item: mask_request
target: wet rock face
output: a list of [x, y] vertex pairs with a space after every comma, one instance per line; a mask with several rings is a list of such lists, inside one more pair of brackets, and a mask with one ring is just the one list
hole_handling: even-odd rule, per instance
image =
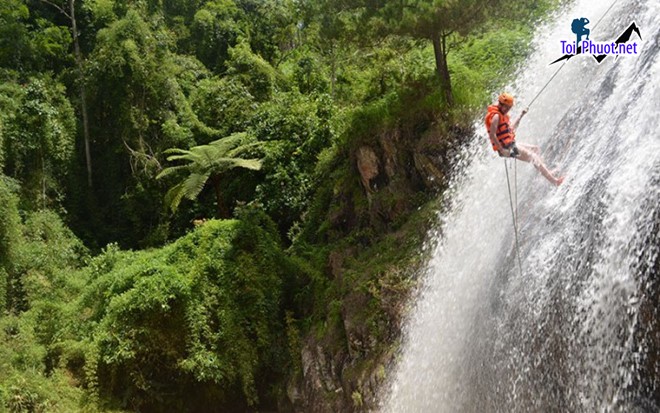
[[[302, 370], [288, 385], [287, 398], [295, 412], [346, 412], [377, 411], [380, 391], [396, 351], [407, 294], [379, 278], [371, 284], [378, 292], [356, 287], [356, 279], [364, 283], [363, 274], [349, 273], [349, 262], [356, 259], [362, 246], [353, 245], [329, 252], [326, 273], [341, 293], [340, 306], [337, 312], [339, 320], [328, 318], [322, 336], [313, 333], [307, 337], [300, 354]], [[357, 229], [368, 227], [368, 231], [386, 235], [390, 223], [403, 219], [419, 206], [419, 200], [442, 191], [446, 185], [451, 168], [453, 148], [471, 137], [472, 130], [451, 126], [447, 132], [432, 124], [421, 127], [408, 124], [397, 126], [378, 133], [352, 150], [349, 159], [354, 179], [341, 184], [334, 190], [333, 204], [326, 217], [335, 233], [348, 234]], [[405, 244], [404, 234], [400, 234], [400, 242]], [[406, 278], [401, 273], [397, 277]]]
[[287, 390], [287, 395], [295, 412], [313, 413], [370, 411], [376, 407], [378, 401], [377, 397], [385, 378], [385, 365], [380, 362], [391, 356], [383, 357], [372, 365], [368, 360], [365, 365], [366, 356], [356, 357], [351, 356], [344, 351], [333, 352], [314, 340], [310, 340], [301, 352], [302, 364], [302, 376], [291, 382]]
[[[369, 142], [358, 146], [351, 155], [354, 172], [359, 175], [362, 189], [367, 199], [369, 208], [368, 214], [371, 225], [377, 225], [379, 221], [386, 223], [394, 221], [398, 217], [416, 207], [412, 201], [417, 193], [437, 193], [445, 188], [452, 165], [454, 149], [472, 135], [472, 130], [455, 126], [450, 127], [447, 131], [443, 131], [440, 126], [432, 124], [420, 133], [411, 126], [399, 126], [380, 133]], [[354, 211], [358, 216], [361, 211]]]
[[361, 182], [366, 192], [369, 194], [375, 189], [372, 185], [372, 181], [379, 175], [379, 162], [375, 152], [370, 146], [361, 146], [356, 153], [358, 171], [361, 177]]
[[344, 355], [341, 351], [333, 354], [314, 340], [309, 340], [301, 351], [302, 367], [302, 375], [291, 382], [288, 387], [287, 395], [295, 412], [335, 412], [346, 411], [346, 402], [343, 388], [340, 377]]
[[[660, 411], [660, 251], [660, 209], [657, 205], [660, 199], [651, 200], [655, 205], [653, 216], [649, 218], [651, 223], [644, 243], [645, 247], [638, 261], [640, 264], [636, 271], [641, 278], [647, 281], [645, 291], [640, 291], [639, 324], [635, 339], [639, 342], [639, 347], [645, 349], [640, 368], [639, 383], [635, 385], [639, 390], [636, 403], [642, 411]], [[660, 185], [660, 177], [654, 180], [654, 187]]]
[[640, 390], [636, 403], [642, 411], [656, 411], [660, 410], [660, 281], [658, 278], [660, 274], [660, 259], [656, 259], [655, 264], [655, 278], [650, 284], [650, 288], [643, 296], [640, 306], [639, 320], [640, 324], [640, 329], [637, 337], [646, 349], [643, 362], [640, 369], [640, 378], [638, 386]]

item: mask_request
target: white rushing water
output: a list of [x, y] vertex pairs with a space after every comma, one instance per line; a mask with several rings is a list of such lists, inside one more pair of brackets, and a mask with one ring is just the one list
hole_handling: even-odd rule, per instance
[[[571, 19], [585, 17], [591, 19], [592, 41], [612, 41], [634, 20], [642, 33], [640, 56], [607, 57], [600, 65], [586, 56], [573, 57], [535, 103], [517, 131], [517, 141], [540, 145], [549, 167], [559, 167], [568, 178], [560, 188], [551, 187], [530, 164], [517, 163], [521, 276], [515, 256], [512, 221], [503, 161], [491, 152], [481, 118], [478, 122], [478, 135], [469, 151], [472, 155], [454, 185], [451, 212], [442, 217], [442, 234], [423, 278], [423, 284], [405, 327], [403, 346], [381, 406], [384, 412], [443, 412], [660, 411], [658, 382], [649, 382], [641, 372], [650, 369], [639, 306], [654, 274], [647, 267], [657, 260], [660, 183], [660, 1], [618, 1], [594, 31], [593, 26], [611, 5], [591, 0], [577, 0], [537, 33], [534, 52], [509, 90], [517, 97], [512, 119], [529, 103], [559, 66], [548, 64], [560, 56], [559, 39], [572, 39]], [[655, 377], [660, 376], [660, 366], [655, 365]]]

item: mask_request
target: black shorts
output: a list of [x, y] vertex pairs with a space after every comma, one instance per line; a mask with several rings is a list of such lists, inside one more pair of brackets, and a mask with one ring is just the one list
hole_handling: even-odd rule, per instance
[[503, 147], [503, 148], [510, 151], [509, 157], [514, 158], [515, 158], [519, 155], [519, 151], [514, 141], [508, 145], [504, 146]]

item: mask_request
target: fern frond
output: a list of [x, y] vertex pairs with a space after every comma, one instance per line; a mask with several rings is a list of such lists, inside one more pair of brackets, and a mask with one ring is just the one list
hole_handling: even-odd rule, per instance
[[190, 174], [182, 184], [184, 188], [184, 196], [191, 200], [195, 199], [204, 187], [211, 173], [209, 172], [202, 174], [198, 173], [194, 173]]
[[173, 174], [181, 170], [188, 169], [189, 169], [189, 165], [179, 165], [175, 166], [172, 166], [164, 168], [156, 177], [156, 179], [162, 179], [162, 178]]
[[210, 146], [217, 148], [219, 154], [222, 156], [232, 149], [243, 145], [254, 140], [254, 138], [250, 135], [245, 132], [239, 132], [215, 141], [209, 143], [209, 147]]
[[253, 170], [260, 170], [262, 166], [262, 161], [259, 159], [253, 159], [231, 158], [221, 158], [221, 161], [225, 163], [229, 166], [227, 169], [239, 168], [243, 168]]
[[177, 210], [184, 193], [184, 187], [182, 182], [169, 189], [164, 198], [165, 204], [170, 208], [173, 213]]

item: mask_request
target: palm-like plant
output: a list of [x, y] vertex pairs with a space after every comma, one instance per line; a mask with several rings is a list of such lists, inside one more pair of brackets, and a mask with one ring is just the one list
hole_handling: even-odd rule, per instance
[[186, 176], [183, 180], [168, 190], [164, 201], [175, 213], [183, 197], [192, 200], [196, 198], [208, 181], [213, 185], [216, 196], [218, 218], [224, 215], [221, 186], [221, 177], [223, 173], [235, 168], [243, 168], [253, 170], [261, 170], [262, 163], [260, 159], [246, 159], [239, 157], [259, 144], [246, 133], [237, 133], [204, 145], [195, 146], [188, 150], [174, 148], [166, 151], [168, 161], [185, 161], [186, 163], [165, 168], [157, 175], [158, 179], [180, 172], [185, 172]]

